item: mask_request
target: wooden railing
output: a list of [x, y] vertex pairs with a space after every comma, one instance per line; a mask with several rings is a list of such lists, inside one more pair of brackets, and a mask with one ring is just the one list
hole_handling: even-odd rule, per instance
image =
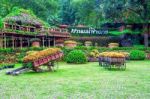
[[12, 25], [7, 23], [4, 23], [4, 29], [3, 27], [4, 32], [6, 30], [11, 30], [15, 32], [16, 31], [28, 32], [32, 32], [35, 33], [33, 32], [37, 33], [37, 36], [39, 34], [46, 35], [49, 34], [47, 35], [58, 36], [66, 37], [64, 36], [69, 37], [70, 37], [70, 34], [67, 29], [53, 28], [40, 27], [38, 28], [31, 26], [16, 25]]

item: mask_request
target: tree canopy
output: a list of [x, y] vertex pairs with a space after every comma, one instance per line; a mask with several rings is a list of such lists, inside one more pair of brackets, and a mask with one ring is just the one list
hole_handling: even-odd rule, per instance
[[96, 27], [100, 27], [100, 25], [107, 22], [111, 23], [112, 22], [116, 22], [135, 23], [141, 23], [150, 22], [150, 1], [148, 0], [0, 0], [0, 16], [4, 18], [5, 17], [11, 12], [12, 12], [13, 8], [16, 7], [27, 9], [33, 11], [35, 14], [37, 16], [51, 25], [65, 24], [74, 25], [82, 24], [84, 25]]
[[26, 10], [21, 8], [15, 7], [14, 7], [11, 12], [12, 13], [9, 13], [4, 19], [3, 17], [3, 21], [7, 22], [8, 23], [16, 23], [20, 25], [22, 24], [25, 25], [40, 26], [46, 26], [47, 28], [48, 24], [40, 19], [30, 10]]

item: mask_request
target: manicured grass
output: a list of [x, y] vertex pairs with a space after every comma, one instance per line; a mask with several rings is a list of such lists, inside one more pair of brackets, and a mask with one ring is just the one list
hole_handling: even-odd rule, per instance
[[129, 61], [131, 62], [127, 62], [127, 70], [125, 71], [109, 71], [99, 66], [98, 67], [98, 63], [91, 63], [80, 65], [72, 65], [64, 63], [59, 63], [60, 67], [58, 71], [56, 72], [52, 72], [38, 73], [30, 72], [16, 76], [11, 76], [5, 75], [6, 70], [0, 71], [0, 97], [3, 99], [149, 99], [150, 97], [150, 61]]

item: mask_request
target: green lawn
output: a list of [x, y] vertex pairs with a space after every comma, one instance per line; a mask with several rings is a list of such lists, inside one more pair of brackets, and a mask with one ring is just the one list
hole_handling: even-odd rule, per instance
[[109, 71], [99, 66], [98, 67], [98, 63], [90, 63], [82, 65], [72, 65], [64, 63], [59, 63], [60, 67], [58, 71], [56, 72], [52, 72], [38, 73], [30, 72], [16, 76], [11, 76], [5, 75], [6, 70], [0, 71], [0, 98], [3, 99], [149, 99], [150, 97], [150, 61], [129, 61], [131, 62], [127, 62], [127, 70], [125, 71]]

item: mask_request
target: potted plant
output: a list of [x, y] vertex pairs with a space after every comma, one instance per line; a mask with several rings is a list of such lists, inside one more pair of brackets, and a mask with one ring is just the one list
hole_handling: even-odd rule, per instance
[[114, 48], [119, 47], [119, 44], [117, 43], [109, 43], [108, 46], [110, 48]]
[[56, 40], [56, 46], [61, 47], [65, 46], [64, 45], [64, 40], [58, 39], [60, 40]]
[[91, 46], [92, 44], [92, 42], [90, 41], [86, 41], [85, 44], [85, 46]]
[[69, 48], [73, 48], [77, 46], [77, 42], [75, 41], [73, 41], [69, 40], [71, 41], [66, 41], [65, 40], [64, 45]]
[[37, 38], [34, 38], [30, 40], [30, 41], [32, 45], [32, 47], [40, 47], [40, 42], [41, 40]]

